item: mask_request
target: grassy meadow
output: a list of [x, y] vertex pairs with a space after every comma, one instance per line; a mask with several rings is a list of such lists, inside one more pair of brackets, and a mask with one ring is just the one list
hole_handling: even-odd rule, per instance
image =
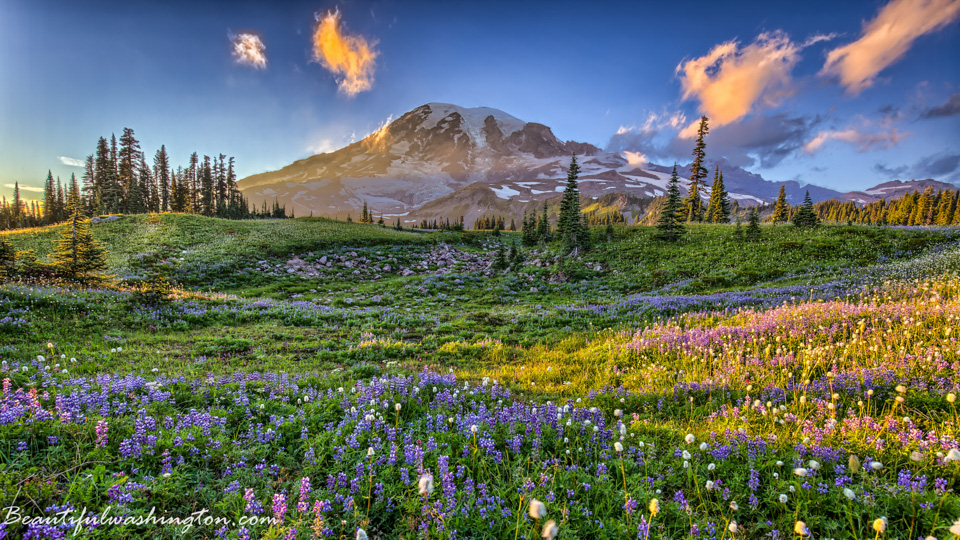
[[[746, 241], [729, 225], [694, 225], [677, 245], [657, 240], [651, 227], [594, 228], [594, 248], [576, 258], [558, 258], [556, 245], [524, 248], [507, 271], [491, 270], [498, 245], [519, 245], [516, 233], [403, 231], [317, 219], [234, 221], [168, 214], [129, 216], [94, 225], [94, 234], [107, 246], [113, 285], [83, 290], [47, 283], [7, 282], [0, 289], [0, 506], [35, 515], [171, 516], [182, 519], [162, 526], [0, 522], [0, 538], [130, 538], [148, 533], [157, 538], [356, 538], [360, 528], [371, 538], [469, 538], [918, 539], [960, 537], [960, 456], [955, 395], [960, 389], [960, 229], [851, 226], [764, 226], [759, 241]], [[3, 233], [16, 248], [47, 257], [60, 228]], [[129, 285], [158, 271], [179, 284], [169, 300], [151, 303]]]

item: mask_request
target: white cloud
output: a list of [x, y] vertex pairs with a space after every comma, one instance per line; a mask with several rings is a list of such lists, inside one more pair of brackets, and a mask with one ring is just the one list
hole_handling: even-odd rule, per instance
[[919, 37], [942, 28], [960, 15], [960, 0], [894, 0], [882, 8], [876, 18], [865, 24], [860, 38], [856, 41], [829, 51], [821, 75], [836, 75], [850, 94], [857, 94], [871, 85], [881, 71], [901, 58]]
[[307, 150], [313, 154], [317, 154], [333, 152], [337, 149], [332, 139], [326, 138], [322, 138], [307, 146]]
[[[19, 185], [20, 192], [24, 191], [41, 193], [45, 192], [43, 187], [38, 187], [26, 185]], [[4, 187], [14, 189], [17, 185], [10, 183], [4, 185]]]
[[265, 46], [258, 35], [248, 33], [244, 33], [231, 37], [233, 48], [233, 54], [237, 62], [241, 64], [246, 64], [258, 69], [262, 69], [266, 68], [267, 60], [265, 52]]
[[59, 156], [58, 158], [62, 164], [73, 167], [77, 167], [81, 168], [85, 167], [85, 161], [65, 156]]
[[910, 134], [900, 131], [888, 121], [882, 123], [876, 128], [869, 122], [863, 121], [861, 126], [849, 126], [839, 130], [822, 130], [812, 139], [803, 145], [804, 151], [811, 154], [817, 152], [828, 142], [834, 140], [846, 142], [856, 147], [858, 153], [876, 149], [888, 149], [896, 146]]

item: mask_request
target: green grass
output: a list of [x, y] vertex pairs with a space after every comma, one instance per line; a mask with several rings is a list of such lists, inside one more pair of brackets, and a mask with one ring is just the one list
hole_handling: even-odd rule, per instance
[[[302, 218], [291, 220], [255, 220], [241, 221], [212, 218], [188, 214], [149, 214], [121, 216], [115, 221], [98, 223], [93, 226], [95, 236], [106, 245], [111, 272], [120, 277], [131, 274], [160, 261], [176, 258], [178, 267], [193, 267], [186, 281], [194, 285], [205, 285], [203, 273], [213, 274], [240, 270], [261, 258], [280, 257], [299, 252], [345, 246], [399, 245], [432, 243], [446, 239], [447, 235], [429, 235], [407, 231], [398, 231], [373, 225], [351, 224], [320, 218]], [[48, 258], [58, 237], [66, 226], [62, 224], [23, 231], [3, 232], [18, 251], [32, 249], [41, 260]]]
[[[497, 276], [478, 271], [362, 279], [330, 273], [310, 279], [239, 271], [260, 260], [282, 265], [292, 253], [389, 255], [410, 266], [440, 240], [466, 251], [488, 254], [514, 235], [416, 233], [312, 219], [237, 222], [182, 215], [130, 216], [95, 226], [117, 275], [142, 270], [172, 256], [184, 282], [177, 301], [150, 307], [128, 293], [10, 284], [0, 287], [0, 366], [20, 398], [39, 387], [46, 410], [107, 374], [165, 380], [170, 402], [143, 398], [148, 388], [115, 393], [110, 401], [128, 411], [102, 417], [92, 407], [84, 424], [53, 420], [0, 425], [0, 503], [106, 505], [110, 487], [131, 480], [149, 485], [132, 506], [134, 514], [153, 504], [176, 510], [210, 506], [218, 514], [242, 511], [241, 492], [227, 489], [235, 478], [263, 501], [283, 490], [292, 502], [302, 475], [322, 486], [326, 474], [352, 474], [368, 443], [387, 454], [375, 439], [358, 439], [355, 453], [333, 454], [355, 428], [335, 428], [352, 407], [373, 407], [348, 390], [381, 375], [456, 374], [456, 383], [423, 386], [423, 394], [470, 397], [490, 380], [511, 392], [482, 402], [484, 409], [523, 403], [516, 411], [566, 404], [604, 416], [609, 427], [624, 419], [627, 457], [596, 444], [579, 423], [544, 430], [541, 450], [504, 451], [511, 436], [532, 433], [526, 419], [490, 432], [509, 466], [485, 460], [466, 424], [455, 430], [417, 427], [419, 419], [469, 416], [458, 402], [445, 409], [419, 397], [384, 395], [377, 409], [403, 438], [441, 443], [423, 466], [437, 468], [437, 454], [450, 455], [452, 471], [463, 465], [522, 515], [520, 535], [530, 536], [518, 489], [547, 472], [553, 477], [527, 495], [544, 499], [561, 524], [561, 538], [635, 538], [638, 513], [626, 520], [621, 508], [628, 491], [642, 512], [654, 496], [664, 506], [652, 538], [688, 538], [691, 526], [724, 528], [733, 517], [746, 529], [737, 538], [761, 537], [774, 527], [786, 538], [798, 517], [807, 521], [816, 537], [871, 538], [870, 519], [890, 517], [890, 537], [942, 536], [960, 512], [956, 491], [911, 495], [897, 486], [899, 470], [943, 478], [956, 490], [960, 471], [940, 464], [903, 417], [910, 417], [928, 438], [957, 441], [956, 410], [943, 394], [956, 390], [956, 322], [960, 314], [960, 252], [955, 246], [937, 253], [953, 231], [827, 226], [811, 231], [767, 225], [759, 242], [737, 241], [730, 226], [698, 225], [677, 245], [655, 240], [652, 227], [615, 227], [615, 239], [558, 266], [550, 246], [526, 250], [528, 264]], [[904, 280], [872, 295], [853, 285], [843, 303], [801, 302], [743, 312], [623, 315], [576, 308], [582, 304], [621, 304], [630, 293], [656, 291], [652, 296], [745, 289], [763, 284], [810, 284], [871, 273], [885, 258], [904, 259], [878, 276]], [[229, 427], [215, 439], [186, 442], [198, 449], [166, 479], [160, 473], [161, 451], [184, 452], [166, 427], [157, 451], [136, 462], [118, 453], [143, 413], [162, 419], [194, 415], [197, 410], [225, 419]], [[825, 493], [803, 486], [791, 467], [814, 456], [798, 449], [836, 419], [851, 417], [865, 422], [823, 437], [839, 454], [822, 458]], [[407, 521], [377, 509], [364, 521], [362, 483], [357, 506], [337, 532], [352, 538], [354, 525], [367, 527], [376, 537], [396, 537]], [[884, 462], [883, 470], [853, 476], [858, 499], [850, 503], [833, 483], [850, 452]], [[385, 468], [376, 477], [412, 520], [422, 514], [413, 484]], [[472, 516], [468, 500], [450, 522], [462, 531], [487, 531], [489, 538], [514, 537], [514, 517], [498, 521], [496, 530]], [[48, 253], [60, 227], [7, 234], [17, 248]], [[270, 444], [237, 438], [256, 422], [281, 436]], [[280, 472], [275, 476], [224, 469], [241, 460], [254, 465], [262, 459]], [[730, 443], [734, 453], [719, 458], [681, 441], [688, 432], [713, 450]], [[722, 480], [741, 509], [733, 511], [725, 494], [705, 491], [705, 480]], [[212, 378], [262, 374], [277, 374], [276, 382], [226, 382]], [[98, 419], [110, 422], [109, 446], [96, 446], [94, 427]], [[758, 458], [737, 433], [764, 439], [769, 448]], [[755, 507], [748, 502], [754, 468], [763, 480]], [[276, 309], [248, 310], [253, 298], [276, 298]], [[638, 441], [645, 441], [653, 459], [637, 460]], [[120, 529], [101, 533], [106, 539], [138, 536]], [[693, 452], [692, 469], [682, 468], [681, 449]], [[903, 405], [895, 401], [900, 383], [908, 387]], [[283, 537], [281, 528], [256, 531], [268, 537]], [[691, 508], [672, 500], [683, 489]], [[308, 447], [316, 449], [316, 465], [304, 458]], [[310, 537], [305, 516], [297, 538]], [[799, 420], [780, 425], [775, 419], [789, 415]], [[150, 532], [157, 537], [179, 537], [166, 530]], [[544, 468], [546, 456], [563, 465]], [[347, 406], [337, 387], [348, 389]], [[546, 268], [528, 263], [550, 259]], [[888, 426], [879, 434], [872, 421]]]
[[904, 229], [858, 226], [821, 226], [811, 230], [799, 229], [790, 225], [763, 226], [761, 238], [757, 241], [737, 240], [730, 225], [698, 225], [688, 225], [688, 234], [676, 245], [655, 239], [656, 229], [652, 227], [617, 227], [615, 242], [600, 244], [597, 250], [588, 255], [588, 259], [608, 266], [619, 274], [611, 277], [608, 284], [613, 291], [640, 292], [687, 280], [680, 291], [701, 293], [716, 290], [753, 286], [770, 280], [807, 274], [826, 276], [841, 272], [846, 268], [868, 265], [890, 258], [910, 257], [944, 240], [944, 232], [926, 229]]

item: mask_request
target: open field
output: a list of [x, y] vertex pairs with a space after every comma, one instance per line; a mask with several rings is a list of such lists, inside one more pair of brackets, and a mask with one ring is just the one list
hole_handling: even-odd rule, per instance
[[[498, 242], [513, 242], [511, 234], [406, 232], [320, 220], [237, 222], [190, 216], [126, 216], [93, 227], [110, 252], [111, 273], [123, 279], [161, 270], [183, 285], [171, 301], [151, 306], [123, 287], [81, 291], [39, 283], [0, 286], [0, 507], [16, 506], [32, 515], [84, 508], [91, 514], [188, 516], [202, 508], [227, 522], [192, 526], [188, 538], [351, 538], [360, 526], [373, 538], [538, 538], [547, 520], [556, 521], [560, 538], [827, 538], [947, 538], [960, 513], [960, 456], [955, 398], [960, 362], [960, 248], [956, 229], [765, 226], [757, 243], [737, 239], [732, 226], [696, 225], [677, 246], [656, 240], [650, 227], [618, 227], [609, 239], [597, 228], [595, 248], [578, 259], [559, 261], [549, 245], [524, 250], [525, 262], [501, 274], [488, 269]], [[6, 235], [17, 248], [48, 254], [57, 227]], [[0, 529], [14, 537], [73, 537], [67, 527], [9, 524]], [[129, 538], [147, 530], [135, 524], [86, 529], [90, 538]], [[149, 529], [153, 537], [183, 538], [183, 524]], [[547, 516], [534, 519], [527, 511], [533, 499], [544, 502]], [[243, 516], [273, 518], [272, 522], [239, 524]], [[887, 520], [883, 536], [872, 527], [881, 516]]]

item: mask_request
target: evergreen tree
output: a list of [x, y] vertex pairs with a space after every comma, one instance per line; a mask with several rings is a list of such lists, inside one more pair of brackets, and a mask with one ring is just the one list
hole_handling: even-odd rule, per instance
[[746, 236], [748, 240], [754, 241], [759, 239], [761, 234], [760, 221], [760, 216], [756, 206], [751, 208], [748, 219], [748, 225], [746, 229]]
[[706, 218], [708, 222], [725, 224], [729, 223], [730, 217], [730, 204], [729, 197], [723, 182], [723, 175], [718, 165], [715, 171], [714, 183], [711, 188], [711, 193]]
[[[199, 155], [195, 152], [190, 155], [188, 167], [186, 170], [186, 182], [185, 182], [188, 204], [188, 208], [184, 211], [196, 213], [202, 213], [202, 208], [200, 202], [200, 190], [198, 180], [200, 174], [199, 169]], [[267, 203], [264, 200], [264, 205]]]
[[83, 178], [82, 198], [86, 215], [95, 215], [100, 213], [100, 199], [95, 180], [95, 163], [93, 155], [89, 155], [86, 159]]
[[139, 143], [135, 137], [133, 129], [125, 127], [121, 136], [117, 170], [118, 179], [122, 193], [121, 211], [136, 213], [142, 211], [143, 195], [135, 172], [141, 161], [141, 153]]
[[813, 204], [808, 190], [805, 195], [803, 203], [793, 218], [793, 224], [798, 227], [815, 227], [820, 222], [813, 208]]
[[680, 220], [681, 212], [683, 212], [683, 204], [681, 198], [676, 164], [675, 163], [668, 186], [667, 198], [661, 211], [657, 226], [658, 230], [658, 238], [669, 241], [674, 242], [680, 239], [685, 232], [685, 228]]
[[71, 174], [71, 180], [64, 209], [67, 216], [71, 216], [77, 213], [83, 214], [84, 209], [81, 198], [79, 186], [75, 174]]
[[689, 182], [689, 193], [684, 203], [687, 221], [700, 222], [704, 221], [704, 209], [700, 194], [705, 188], [705, 179], [708, 175], [708, 171], [705, 166], [705, 137], [709, 131], [707, 116], [701, 116], [696, 143], [693, 152], [694, 160], [691, 166]]
[[44, 188], [43, 215], [43, 223], [46, 224], [54, 223], [56, 207], [56, 197], [52, 172], [48, 170], [48, 175], [45, 181]]
[[187, 212], [189, 203], [188, 187], [185, 178], [185, 173], [182, 168], [179, 168], [176, 174], [171, 176], [171, 211], [176, 212]]
[[578, 184], [580, 169], [575, 153], [572, 157], [567, 176], [567, 184], [561, 199], [558, 223], [558, 234], [561, 239], [564, 250], [571, 250], [577, 248], [584, 249], [588, 243], [587, 232], [581, 217]]
[[535, 238], [537, 242], [549, 242], [551, 238], [547, 204], [545, 200], [542, 214], [537, 223]]
[[364, 199], [361, 217], [361, 223], [367, 223], [369, 218], [368, 211], [368, 207], [366, 202]]
[[95, 176], [96, 187], [95, 192], [98, 199], [96, 206], [98, 212], [115, 213], [120, 212], [121, 191], [118, 183], [115, 162], [113, 157], [114, 153], [108, 146], [107, 140], [101, 137], [98, 142], [95, 160]]
[[785, 189], [784, 185], [781, 185], [777, 199], [776, 199], [774, 211], [772, 217], [772, 221], [776, 224], [786, 222], [789, 217], [789, 206], [786, 200]]
[[89, 220], [83, 219], [79, 212], [75, 212], [71, 218], [69, 226], [65, 228], [56, 246], [53, 256], [54, 266], [58, 274], [66, 279], [86, 284], [97, 283], [105, 279], [103, 272], [107, 266], [105, 249], [101, 243], [94, 238]]
[[536, 244], [536, 213], [528, 215], [525, 211], [521, 228], [521, 243], [525, 246], [532, 246]]
[[59, 177], [57, 177], [56, 194], [56, 205], [54, 213], [54, 221], [59, 222], [64, 220], [68, 217], [65, 212], [66, 200], [66, 194]]
[[200, 171], [200, 212], [206, 215], [213, 215], [215, 208], [215, 200], [213, 178], [211, 167], [211, 161], [209, 156], [204, 156], [204, 160], [203, 165]]
[[138, 183], [141, 195], [141, 201], [137, 205], [141, 212], [159, 212], [160, 199], [156, 182], [154, 178], [153, 172], [146, 162], [145, 155], [141, 153], [141, 159], [138, 172]]
[[14, 228], [18, 228], [22, 226], [24, 221], [24, 205], [21, 198], [18, 182], [15, 182], [13, 197], [11, 217], [12, 219], [12, 224]]
[[171, 209], [171, 199], [172, 191], [170, 175], [170, 162], [164, 144], [156, 153], [154, 159], [154, 169], [153, 174], [157, 182], [159, 199], [159, 211], [164, 212]]

